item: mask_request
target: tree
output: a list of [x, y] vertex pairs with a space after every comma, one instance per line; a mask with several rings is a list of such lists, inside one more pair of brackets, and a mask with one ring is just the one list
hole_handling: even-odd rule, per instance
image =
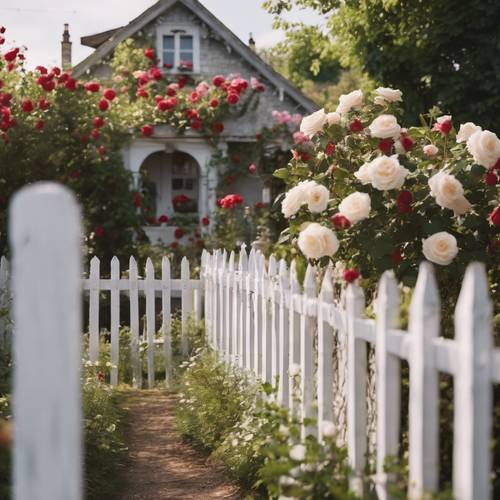
[[498, 55], [500, 40], [500, 3], [494, 0], [475, 0], [458, 2], [454, 0], [445, 0], [438, 2], [415, 0], [296, 0], [290, 3], [279, 0], [268, 0], [263, 6], [276, 17], [276, 24], [289, 29], [281, 16], [294, 6], [314, 9], [327, 17], [327, 25], [339, 59], [343, 66], [359, 67], [379, 84], [403, 90], [408, 118], [415, 122], [418, 115], [434, 104], [438, 104], [461, 121], [467, 121], [473, 118], [483, 126], [492, 129], [500, 130], [497, 110], [500, 105], [500, 95], [497, 91], [500, 75], [500, 60]]

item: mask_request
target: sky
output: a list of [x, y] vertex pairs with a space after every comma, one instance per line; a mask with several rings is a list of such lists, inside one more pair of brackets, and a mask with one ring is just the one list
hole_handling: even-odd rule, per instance
[[[39, 64], [46, 65], [60, 65], [60, 45], [64, 23], [69, 23], [71, 39], [73, 43], [73, 64], [76, 64], [92, 52], [92, 49], [80, 45], [80, 37], [118, 27], [126, 24], [156, 2], [155, 0], [0, 0], [0, 25], [7, 28], [5, 35], [8, 45], [24, 45], [28, 47], [27, 58], [29, 68]], [[204, 5], [247, 44], [249, 32], [252, 32], [258, 48], [268, 47], [283, 39], [283, 34], [272, 29], [273, 17], [261, 8], [262, 0], [200, 0]], [[291, 14], [290, 19], [313, 23], [320, 22], [320, 18], [312, 12], [302, 11]]]

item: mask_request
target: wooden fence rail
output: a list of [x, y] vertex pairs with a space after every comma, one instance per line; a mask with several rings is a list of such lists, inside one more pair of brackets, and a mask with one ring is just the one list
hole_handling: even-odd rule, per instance
[[[202, 271], [205, 287], [205, 318], [209, 342], [226, 361], [252, 373], [259, 379], [277, 384], [279, 402], [301, 416], [316, 419], [317, 427], [302, 429], [302, 434], [322, 435], [323, 424], [337, 414], [335, 387], [344, 391], [347, 407], [346, 418], [348, 457], [352, 469], [351, 488], [361, 496], [369, 442], [367, 396], [369, 348], [375, 352], [376, 434], [374, 438], [376, 453], [376, 488], [379, 499], [388, 498], [387, 486], [391, 478], [383, 471], [386, 457], [399, 455], [401, 404], [401, 360], [409, 362], [409, 498], [420, 499], [426, 493], [437, 491], [439, 472], [439, 372], [452, 375], [454, 380], [453, 494], [459, 500], [485, 500], [490, 498], [492, 403], [492, 385], [500, 382], [500, 349], [493, 347], [492, 308], [484, 265], [472, 262], [467, 269], [455, 314], [455, 339], [440, 337], [440, 302], [432, 264], [422, 263], [412, 300], [408, 331], [399, 330], [400, 301], [398, 285], [391, 271], [384, 273], [380, 281], [376, 303], [376, 319], [364, 318], [365, 302], [362, 289], [356, 284], [349, 285], [341, 301], [334, 299], [331, 270], [325, 272], [318, 295], [317, 270], [309, 265], [302, 287], [298, 282], [294, 263], [289, 270], [284, 261], [277, 262], [272, 256], [267, 264], [262, 254], [252, 249], [248, 254], [243, 246], [239, 256], [222, 251], [203, 254]], [[292, 397], [292, 376], [299, 365], [300, 369], [300, 401], [298, 409]]]

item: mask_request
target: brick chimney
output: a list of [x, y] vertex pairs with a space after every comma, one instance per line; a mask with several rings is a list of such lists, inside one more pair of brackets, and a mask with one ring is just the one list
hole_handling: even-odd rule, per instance
[[63, 38], [61, 44], [61, 65], [64, 70], [71, 68], [72, 62], [72, 43], [70, 40], [69, 28], [69, 24], [65, 23], [64, 26]]
[[249, 39], [248, 44], [250, 49], [255, 52], [256, 50], [256, 44], [254, 39], [252, 33], [249, 34]]

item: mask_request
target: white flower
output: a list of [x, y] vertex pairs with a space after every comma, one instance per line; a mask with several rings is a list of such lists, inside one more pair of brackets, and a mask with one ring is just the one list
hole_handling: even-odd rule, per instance
[[310, 223], [305, 229], [300, 232], [298, 240], [298, 245], [303, 254], [310, 259], [317, 259], [326, 256], [333, 256], [337, 251], [339, 247], [339, 242], [334, 232], [330, 229], [317, 223]]
[[330, 125], [335, 124], [339, 124], [341, 120], [341, 117], [339, 113], [337, 112], [331, 112], [326, 115], [327, 123]]
[[294, 363], [290, 366], [289, 371], [289, 375], [290, 377], [294, 377], [300, 374], [301, 369], [299, 364]]
[[279, 433], [285, 436], [288, 436], [289, 434], [289, 428], [286, 426], [282, 424], [280, 424], [279, 429]]
[[294, 215], [306, 201], [306, 189], [308, 184], [314, 181], [302, 181], [296, 186], [292, 188], [286, 193], [285, 197], [282, 202], [282, 212], [285, 217], [288, 218]]
[[465, 197], [462, 184], [452, 175], [441, 171], [429, 179], [428, 183], [431, 190], [431, 195], [436, 199], [436, 203], [442, 207], [450, 209], [454, 211], [455, 215], [462, 215], [471, 209], [471, 205]]
[[423, 147], [423, 152], [426, 156], [431, 157], [436, 155], [439, 151], [437, 147], [435, 145], [431, 144], [428, 144]]
[[467, 148], [473, 157], [476, 163], [487, 168], [493, 167], [500, 157], [500, 141], [496, 135], [490, 131], [486, 130], [484, 131], [477, 131], [471, 135], [467, 141]]
[[337, 113], [344, 114], [354, 108], [358, 108], [361, 106], [363, 98], [363, 94], [361, 90], [355, 90], [348, 94], [344, 94], [340, 96], [339, 100], [339, 104], [336, 110]]
[[404, 147], [399, 139], [398, 139], [394, 141], [394, 147], [396, 154], [405, 154], [406, 152], [405, 148]]
[[422, 251], [427, 260], [440, 265], [447, 265], [451, 263], [458, 253], [458, 250], [456, 238], [452, 235], [444, 231], [442, 232], [436, 233], [422, 241]]
[[365, 185], [371, 183], [370, 170], [370, 163], [365, 163], [359, 168], [357, 172], [354, 173], [354, 175], [361, 183]]
[[314, 213], [320, 213], [324, 211], [327, 207], [330, 195], [329, 191], [325, 186], [315, 183], [308, 185], [306, 192], [306, 202], [310, 211]]
[[334, 423], [330, 421], [325, 421], [323, 422], [322, 423], [322, 435], [325, 437], [334, 437], [336, 433], [336, 429]]
[[369, 127], [370, 133], [372, 137], [381, 138], [398, 138], [401, 132], [401, 128], [397, 121], [396, 117], [392, 115], [386, 114], [382, 114], [373, 120]]
[[299, 445], [294, 445], [290, 450], [290, 458], [291, 458], [296, 461], [303, 461], [305, 457], [306, 453], [306, 448], [304, 445], [298, 444]]
[[458, 143], [465, 142], [470, 138], [470, 136], [476, 132], [480, 131], [483, 129], [479, 126], [478, 126], [471, 122], [466, 122], [465, 124], [461, 124], [458, 132], [456, 136], [456, 140]]
[[352, 225], [368, 217], [371, 209], [371, 201], [369, 196], [367, 193], [355, 192], [346, 197], [339, 205], [338, 209], [341, 214], [348, 218]]
[[363, 178], [368, 179], [374, 188], [384, 191], [388, 190], [401, 188], [404, 182], [405, 178], [410, 172], [399, 163], [397, 155], [389, 157], [383, 155], [370, 162], [362, 174]]
[[385, 101], [390, 102], [402, 102], [402, 93], [400, 90], [396, 89], [380, 87], [375, 90], [377, 95], [374, 100], [375, 104], [384, 104]]
[[306, 135], [312, 137], [318, 132], [322, 130], [327, 120], [327, 116], [323, 108], [303, 118], [300, 125], [300, 131]]

